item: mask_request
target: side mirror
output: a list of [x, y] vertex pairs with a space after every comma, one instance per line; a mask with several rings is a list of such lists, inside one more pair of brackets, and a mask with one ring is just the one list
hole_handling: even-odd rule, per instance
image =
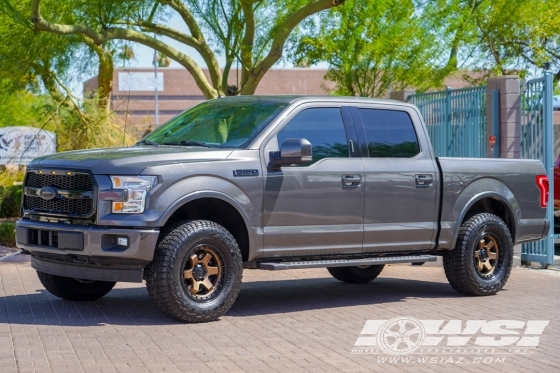
[[271, 157], [271, 162], [273, 166], [280, 167], [284, 165], [311, 163], [312, 159], [312, 145], [307, 139], [290, 138], [285, 140], [282, 144], [279, 152], [272, 152]]

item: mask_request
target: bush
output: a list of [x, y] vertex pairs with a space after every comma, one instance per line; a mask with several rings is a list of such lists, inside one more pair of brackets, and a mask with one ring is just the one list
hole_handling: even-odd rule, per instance
[[0, 223], [0, 246], [15, 247], [16, 247], [15, 234], [15, 223], [13, 222], [2, 222], [4, 223]]
[[8, 218], [19, 217], [20, 212], [20, 208], [22, 193], [22, 186], [10, 186], [6, 187], [0, 186], [0, 218]]

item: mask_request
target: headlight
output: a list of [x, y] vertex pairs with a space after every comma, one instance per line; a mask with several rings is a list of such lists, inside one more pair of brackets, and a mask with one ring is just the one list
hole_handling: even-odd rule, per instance
[[157, 178], [156, 176], [111, 176], [111, 178], [113, 189], [122, 189], [127, 190], [127, 201], [123, 202], [112, 202], [112, 213], [143, 213], [144, 211], [147, 192], [156, 184]]

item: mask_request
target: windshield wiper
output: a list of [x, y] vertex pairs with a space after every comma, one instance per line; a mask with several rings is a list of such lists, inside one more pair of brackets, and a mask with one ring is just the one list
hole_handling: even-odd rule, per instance
[[145, 139], [146, 140], [143, 140], [137, 143], [136, 145], [146, 144], [147, 145], [159, 146], [159, 144], [153, 141]]
[[168, 142], [161, 144], [164, 145], [175, 145], [192, 146], [196, 146], [203, 147], [211, 148], [215, 147], [206, 143], [188, 140], [181, 140], [183, 141], [175, 142]]

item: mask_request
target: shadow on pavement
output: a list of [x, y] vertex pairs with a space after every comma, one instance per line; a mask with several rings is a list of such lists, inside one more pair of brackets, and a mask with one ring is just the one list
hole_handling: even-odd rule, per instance
[[390, 278], [378, 278], [369, 284], [346, 284], [330, 278], [321, 278], [317, 279], [308, 279], [281, 281], [264, 281], [244, 283], [238, 298], [232, 308], [228, 313], [229, 316], [249, 316], [266, 314], [295, 312], [322, 309], [381, 304], [402, 301], [408, 298], [453, 298], [461, 296], [446, 283]]
[[[447, 283], [433, 282], [406, 279], [380, 278], [371, 283], [358, 285], [348, 284], [329, 278], [248, 282], [243, 284], [242, 289], [234, 305], [226, 316], [239, 317], [280, 313], [285, 313], [357, 306], [375, 305], [392, 302], [399, 302], [409, 298], [448, 298], [461, 297]], [[138, 287], [113, 289], [107, 296], [94, 302], [75, 302], [65, 301], [53, 296], [43, 289], [38, 289], [37, 293], [0, 297], [0, 324], [21, 324], [70, 326], [123, 325], [170, 325], [178, 324], [161, 313], [150, 300], [144, 286], [140, 285]]]

